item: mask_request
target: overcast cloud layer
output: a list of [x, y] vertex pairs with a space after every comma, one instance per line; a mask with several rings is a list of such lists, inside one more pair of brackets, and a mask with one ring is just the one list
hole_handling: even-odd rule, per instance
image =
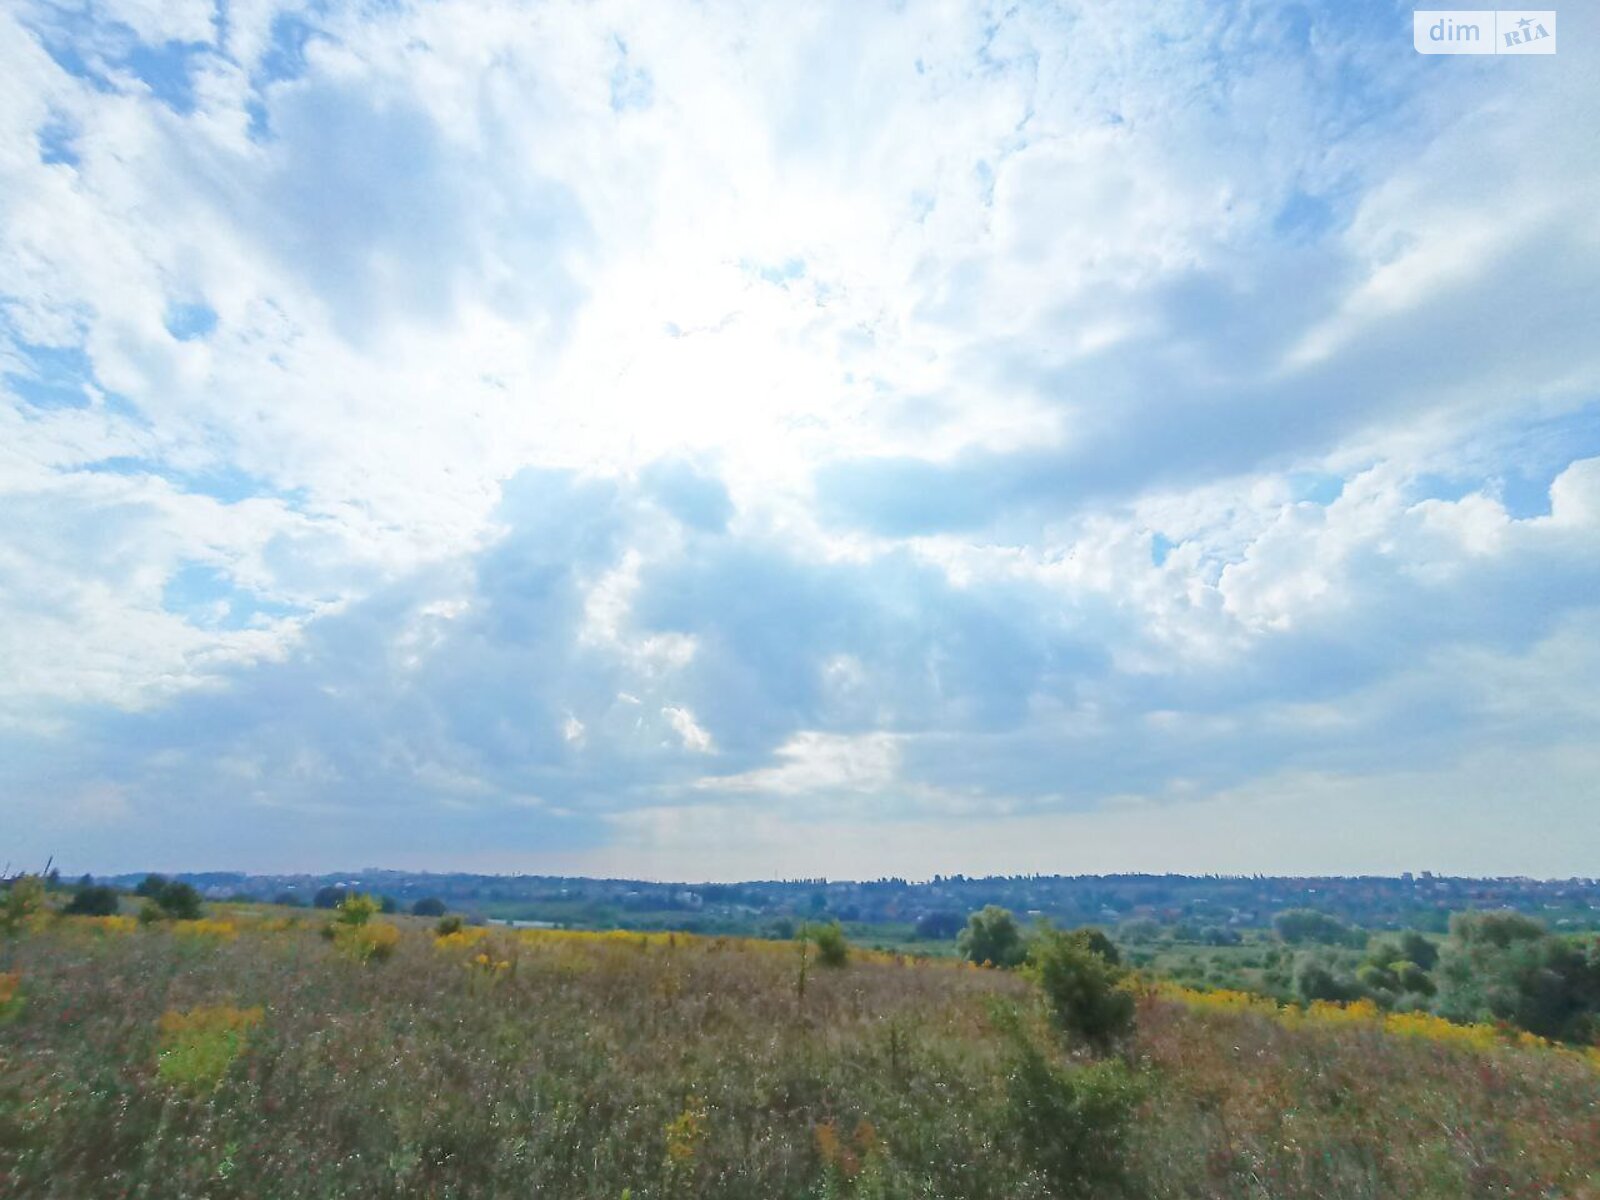
[[1408, 7], [1387, 3], [858, 4], [304, 4], [274, 0], [98, 0], [61, 6], [15, 0], [0, 13], [0, 855], [21, 864], [55, 853], [70, 869], [428, 867], [698, 878], [1113, 870], [1594, 874], [1600, 851], [1600, 18], [1564, 7], [1555, 57], [1418, 57]]

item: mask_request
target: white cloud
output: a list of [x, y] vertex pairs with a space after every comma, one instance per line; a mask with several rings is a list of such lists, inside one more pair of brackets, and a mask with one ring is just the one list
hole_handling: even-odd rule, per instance
[[667, 706], [662, 708], [661, 712], [680, 739], [684, 748], [700, 754], [714, 754], [714, 749], [711, 735], [699, 725], [693, 713], [687, 708], [680, 706]]
[[774, 751], [781, 765], [730, 775], [705, 777], [695, 782], [695, 787], [732, 793], [790, 796], [843, 792], [872, 794], [896, 783], [900, 757], [894, 736], [881, 733], [852, 737], [803, 730]]
[[[133, 823], [162, 790], [233, 795], [216, 763], [248, 764], [250, 805], [328, 815], [374, 803], [470, 806], [497, 832], [682, 847], [734, 811], [768, 822], [716, 843], [755, 872], [808, 802], [847, 829], [854, 811], [910, 829], [907, 863], [983, 852], [960, 823], [973, 811], [1007, 816], [993, 862], [1027, 862], [1039, 832], [1146, 831], [1093, 816], [1131, 795], [1214, 813], [1276, 780], [1285, 813], [1389, 779], [1440, 796], [1462, 745], [1495, 736], [1508, 760], [1556, 761], [1594, 725], [1566, 663], [1587, 662], [1600, 507], [1599, 365], [1588, 315], [1600, 271], [1592, 225], [1600, 163], [1573, 131], [1593, 126], [1597, 92], [1578, 57], [1538, 62], [1540, 73], [1427, 72], [1356, 8], [1294, 13], [1176, 2], [990, 10], [979, 5], [744, 9], [734, 5], [452, 3], [377, 9], [249, 2], [96, 4], [77, 16], [24, 4], [0, 23], [0, 736], [14, 737], [16, 781], [69, 797], [109, 779]], [[1513, 679], [1528, 711], [1475, 685]], [[183, 41], [153, 69], [128, 52]]]

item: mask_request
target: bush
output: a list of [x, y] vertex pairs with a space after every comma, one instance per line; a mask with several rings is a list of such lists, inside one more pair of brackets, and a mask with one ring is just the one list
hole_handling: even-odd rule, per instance
[[1380, 999], [1397, 1003], [1404, 995], [1431, 997], [1437, 989], [1427, 970], [1437, 959], [1437, 948], [1427, 939], [1414, 932], [1409, 931], [1398, 938], [1387, 937], [1376, 939], [1369, 944], [1364, 963], [1357, 972], [1357, 978], [1363, 986], [1379, 995]]
[[1085, 926], [1074, 931], [1070, 936], [1080, 939], [1089, 950], [1099, 955], [1114, 966], [1120, 966], [1122, 961], [1121, 954], [1114, 942], [1099, 928]]
[[1114, 1195], [1128, 1191], [1126, 1140], [1140, 1097], [1138, 1082], [1122, 1064], [1110, 1061], [1071, 1068], [1058, 1067], [1020, 1033], [1015, 1035], [1016, 1054], [1007, 1078], [1007, 1128], [1021, 1159], [1046, 1178], [1052, 1194], [1065, 1200], [1087, 1200]]
[[203, 914], [202, 899], [198, 891], [191, 885], [185, 882], [173, 881], [168, 884], [155, 899], [162, 910], [169, 918], [176, 920], [198, 920]]
[[326, 886], [317, 890], [313, 897], [312, 906], [319, 909], [335, 909], [339, 907], [349, 893], [346, 888], [334, 886]]
[[295, 892], [285, 891], [276, 895], [272, 901], [273, 905], [288, 907], [303, 907], [303, 902]]
[[1400, 959], [1414, 963], [1424, 971], [1431, 971], [1438, 962], [1439, 950], [1436, 944], [1419, 932], [1408, 930], [1401, 934], [1399, 939]]
[[157, 873], [146, 877], [135, 890], [136, 895], [147, 899], [139, 914], [141, 922], [148, 923], [164, 919], [181, 920], [197, 920], [203, 915], [202, 899], [198, 891], [188, 883], [167, 879]]
[[437, 936], [442, 937], [460, 933], [464, 927], [463, 917], [453, 914], [442, 916], [435, 926]]
[[1454, 913], [1450, 920], [1450, 946], [1487, 946], [1506, 950], [1517, 943], [1538, 942], [1546, 936], [1545, 927], [1538, 920], [1513, 911], [1477, 911]]
[[1156, 941], [1160, 936], [1162, 931], [1159, 922], [1149, 918], [1140, 918], [1123, 922], [1117, 929], [1117, 935], [1123, 942], [1131, 944], [1147, 944]]
[[1327, 958], [1312, 952], [1301, 954], [1296, 961], [1293, 977], [1294, 995], [1303, 1002], [1325, 1001], [1348, 1002], [1363, 998], [1368, 992], [1359, 979]]
[[1120, 986], [1126, 972], [1099, 948], [1105, 937], [1097, 930], [1059, 931], [1046, 929], [1035, 941], [1029, 956], [1029, 972], [1039, 985], [1053, 1024], [1062, 1032], [1102, 1052], [1132, 1033], [1136, 1008], [1133, 996]]
[[1318, 943], [1332, 945], [1362, 945], [1366, 941], [1364, 932], [1353, 929], [1334, 917], [1311, 909], [1292, 909], [1278, 913], [1273, 920], [1273, 927], [1280, 940], [1288, 944]]
[[43, 912], [45, 905], [45, 889], [43, 881], [38, 876], [22, 875], [10, 880], [3, 900], [0, 904], [0, 933], [10, 936], [19, 933], [31, 918]]
[[948, 940], [958, 937], [965, 923], [959, 913], [950, 911], [936, 911], [926, 913], [919, 917], [915, 924], [915, 935], [918, 939], [929, 940]]
[[337, 907], [335, 920], [340, 925], [357, 927], [365, 925], [382, 910], [381, 902], [368, 894], [353, 893], [345, 895]]
[[102, 885], [91, 885], [79, 888], [71, 901], [63, 910], [66, 915], [83, 916], [112, 916], [118, 913], [120, 906], [120, 897], [116, 889]]
[[1021, 963], [1027, 954], [1019, 927], [1010, 911], [995, 905], [990, 905], [970, 915], [966, 927], [961, 932], [957, 940], [958, 949], [965, 958], [980, 965], [985, 963], [1000, 967], [1012, 967]]
[[342, 953], [362, 963], [387, 960], [397, 948], [400, 940], [400, 932], [397, 926], [387, 922], [364, 922], [359, 924], [337, 923], [331, 927], [333, 944]]
[[1542, 1037], [1589, 1043], [1600, 1029], [1600, 957], [1585, 954], [1578, 945], [1546, 932], [1538, 922], [1516, 913], [1480, 912], [1458, 914], [1452, 918], [1450, 936], [1443, 947], [1438, 968], [1438, 1013], [1452, 1020], [1464, 1022], [1506, 1021]]
[[444, 917], [447, 912], [447, 907], [441, 899], [434, 897], [427, 897], [416, 901], [411, 908], [412, 915], [423, 917]]
[[1436, 986], [1426, 970], [1415, 961], [1400, 961], [1393, 963], [1390, 967], [1402, 992], [1432, 997], [1436, 992]]
[[839, 923], [835, 921], [827, 925], [815, 927], [808, 932], [817, 950], [817, 961], [820, 966], [832, 968], [842, 968], [847, 964], [849, 953], [849, 944]]

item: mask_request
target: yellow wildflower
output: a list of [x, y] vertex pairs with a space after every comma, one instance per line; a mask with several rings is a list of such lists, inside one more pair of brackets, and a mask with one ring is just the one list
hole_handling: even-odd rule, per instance
[[337, 924], [331, 927], [333, 944], [345, 955], [363, 963], [387, 960], [398, 946], [400, 939], [400, 929], [392, 923], [377, 921], [361, 924]]
[[666, 1151], [669, 1164], [682, 1167], [693, 1162], [704, 1139], [707, 1114], [703, 1103], [692, 1097], [681, 1113], [665, 1127]]
[[162, 1016], [158, 1025], [160, 1047], [157, 1062], [157, 1074], [165, 1082], [188, 1091], [204, 1091], [215, 1087], [225, 1075], [229, 1066], [246, 1048], [249, 1031], [262, 1022], [262, 1007], [242, 1008], [222, 1005], [182, 1011], [169, 1011]]

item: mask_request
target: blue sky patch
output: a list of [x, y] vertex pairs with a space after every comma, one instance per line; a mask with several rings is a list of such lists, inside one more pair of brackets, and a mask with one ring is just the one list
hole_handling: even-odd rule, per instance
[[266, 599], [240, 586], [227, 574], [209, 565], [191, 562], [184, 565], [170, 576], [163, 590], [163, 606], [167, 611], [182, 616], [191, 624], [204, 628], [231, 630], [249, 628], [271, 619], [293, 616], [304, 611], [294, 606]]
[[63, 117], [54, 117], [39, 129], [37, 134], [40, 159], [47, 164], [63, 164], [74, 167], [78, 166], [81, 160], [76, 148], [77, 129]]
[[39, 409], [86, 408], [92, 403], [89, 389], [94, 377], [93, 369], [85, 352], [78, 347], [31, 346], [24, 344], [21, 348], [29, 369], [22, 372], [5, 372], [6, 385], [31, 406]]
[[206, 337], [216, 328], [217, 315], [214, 309], [202, 302], [189, 303], [172, 303], [168, 305], [164, 318], [164, 322], [169, 332], [180, 341], [188, 341]]
[[134, 73], [149, 89], [156, 98], [180, 115], [187, 115], [195, 111], [195, 97], [193, 71], [196, 58], [211, 52], [207, 45], [167, 42], [157, 47], [138, 42], [120, 63]]

